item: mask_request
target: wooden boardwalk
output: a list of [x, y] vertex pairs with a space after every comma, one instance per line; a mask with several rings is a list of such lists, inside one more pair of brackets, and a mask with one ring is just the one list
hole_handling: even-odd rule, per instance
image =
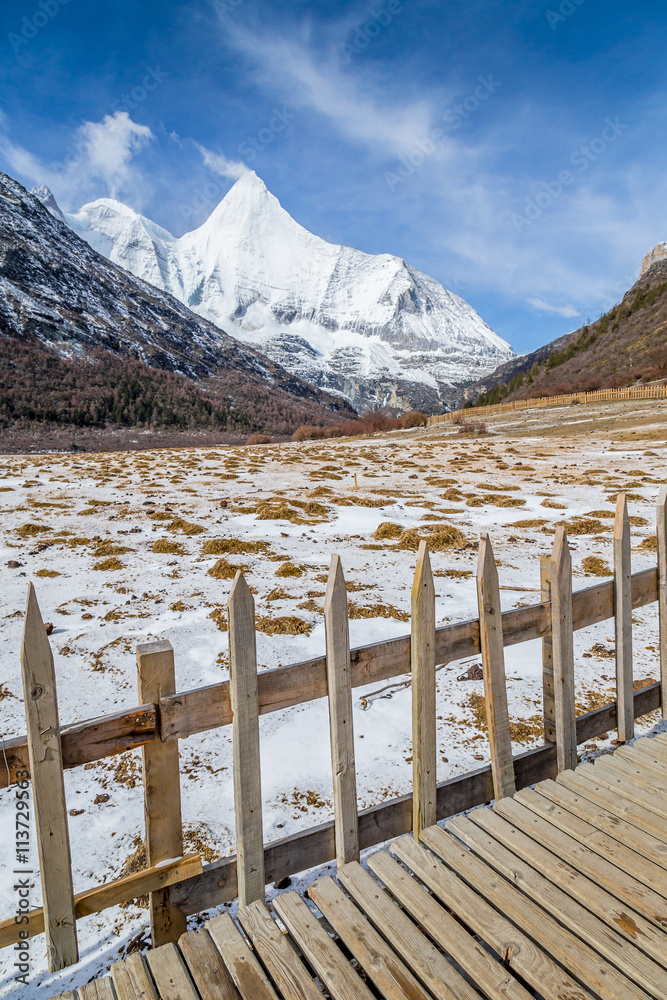
[[548, 1000], [667, 1000], [667, 734], [643, 739], [546, 781], [447, 821], [445, 828], [433, 825], [422, 828], [420, 844], [409, 834], [370, 857], [367, 872], [356, 860], [338, 867], [336, 878], [323, 877], [309, 888], [309, 897], [326, 920], [319, 920], [297, 892], [287, 891], [269, 905], [258, 899], [239, 911], [238, 924], [228, 913], [212, 918], [202, 929], [181, 935], [178, 945], [171, 943], [115, 963], [108, 975], [60, 997], [72, 1000], [312, 1000], [325, 996], [338, 1000], [475, 1000], [526, 1000], [537, 995]]

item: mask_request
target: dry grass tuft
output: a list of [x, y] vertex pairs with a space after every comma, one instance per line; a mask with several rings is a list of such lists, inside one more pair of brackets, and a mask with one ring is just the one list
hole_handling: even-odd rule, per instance
[[400, 536], [397, 548], [416, 551], [422, 539], [426, 540], [432, 552], [455, 548], [465, 548], [469, 542], [461, 530], [451, 525], [442, 524], [431, 528], [427, 525], [420, 529], [414, 528], [405, 530]]
[[94, 564], [93, 569], [100, 571], [113, 571], [125, 568], [123, 563], [114, 555]]
[[151, 545], [151, 551], [155, 553], [181, 556], [185, 554], [185, 547], [180, 543], [168, 540], [169, 539], [158, 539]]
[[174, 532], [180, 531], [186, 535], [191, 536], [199, 534], [206, 530], [203, 526], [188, 522], [180, 517], [175, 517], [167, 527], [167, 530]]
[[106, 540], [97, 544], [92, 554], [96, 558], [100, 558], [108, 556], [119, 555], [134, 551], [133, 548], [115, 543], [110, 540]]
[[302, 567], [288, 559], [279, 566], [275, 573], [276, 576], [284, 578], [289, 577], [299, 577], [303, 575], [304, 571]]
[[641, 543], [639, 547], [643, 550], [649, 552], [657, 552], [657, 535], [645, 537]]
[[395, 523], [385, 521], [380, 524], [372, 536], [377, 540], [399, 538], [402, 534], [404, 529], [399, 525]]
[[232, 564], [224, 557], [217, 560], [215, 564], [207, 571], [207, 575], [217, 579], [234, 579], [238, 570], [247, 571], [247, 567]]
[[270, 635], [281, 634], [296, 636], [294, 635], [308, 635], [311, 633], [313, 626], [307, 622], [295, 616], [270, 617], [266, 616], [260, 616], [257, 620], [256, 626], [259, 632]]
[[408, 621], [410, 617], [409, 613], [398, 609], [390, 605], [376, 604], [369, 606], [361, 606], [354, 603], [350, 602], [348, 606], [348, 615], [350, 619], [389, 618], [401, 621]]
[[292, 599], [292, 596], [281, 587], [274, 587], [264, 599], [267, 602], [279, 601]]
[[582, 561], [582, 568], [586, 576], [608, 577], [613, 575], [613, 571], [608, 565], [605, 560], [600, 557], [594, 556], [585, 556]]
[[208, 618], [212, 619], [219, 630], [223, 632], [228, 632], [228, 624], [225, 610], [221, 607], [218, 607], [209, 613]]
[[62, 574], [56, 571], [48, 569], [40, 569], [34, 573], [35, 576], [41, 578], [53, 578], [58, 577]]
[[548, 498], [542, 501], [541, 506], [552, 509], [567, 509], [567, 504]]
[[501, 494], [487, 494], [481, 497], [470, 493], [466, 502], [466, 506], [475, 508], [487, 505], [488, 504], [503, 508], [510, 508], [521, 507], [525, 505], [526, 500], [522, 498], [517, 498], [505, 496]]
[[246, 541], [235, 538], [227, 538], [223, 539], [210, 539], [205, 542], [202, 548], [202, 555], [246, 554], [261, 553], [268, 551], [270, 547], [269, 543], [263, 540], [255, 541]]
[[37, 536], [42, 533], [52, 531], [52, 528], [48, 526], [32, 523], [25, 523], [16, 530], [20, 538], [25, 539]]
[[565, 523], [565, 529], [568, 535], [585, 535], [602, 533], [607, 530], [606, 526], [599, 520], [588, 517], [581, 517]]
[[523, 528], [539, 528], [549, 523], [545, 519], [535, 518], [530, 519], [526, 519], [515, 522], [511, 525], [512, 527]]

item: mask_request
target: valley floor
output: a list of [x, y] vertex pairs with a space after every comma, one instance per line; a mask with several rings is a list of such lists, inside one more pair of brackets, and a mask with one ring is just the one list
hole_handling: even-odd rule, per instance
[[[25, 732], [19, 656], [27, 580], [34, 580], [44, 619], [52, 623], [61, 722], [69, 723], [131, 706], [137, 702], [134, 646], [152, 638], [169, 638], [175, 649], [178, 690], [218, 682], [229, 673], [224, 608], [236, 567], [242, 567], [255, 593], [260, 670], [324, 653], [322, 605], [330, 557], [340, 552], [349, 590], [352, 646], [407, 633], [417, 535], [446, 524], [460, 529], [469, 545], [432, 552], [439, 624], [476, 617], [475, 544], [481, 532], [490, 532], [498, 562], [505, 609], [539, 601], [539, 556], [550, 551], [555, 523], [564, 518], [570, 526], [576, 589], [591, 585], [582, 560], [596, 556], [596, 572], [608, 576], [615, 496], [627, 491], [633, 526], [633, 570], [654, 565], [654, 506], [666, 472], [667, 402], [649, 402], [508, 413], [488, 420], [489, 434], [471, 439], [443, 426], [368, 438], [248, 447], [216, 447], [93, 454], [12, 455], [0, 460], [0, 694], [4, 737]], [[74, 876], [75, 892], [141, 864], [143, 813], [139, 750], [66, 772]], [[322, 700], [261, 718], [265, 841], [318, 824], [332, 815], [327, 706]], [[411, 790], [410, 689], [400, 680], [353, 691], [360, 808]], [[182, 740], [180, 750], [186, 847], [211, 859], [234, 852], [230, 732], [227, 728]], [[456, 680], [478, 657], [444, 667], [438, 674], [439, 781], [488, 761], [481, 681]], [[87, 981], [117, 957], [148, 924], [148, 912], [132, 904], [78, 922], [82, 962], [52, 990], [45, 968], [42, 937], [33, 942], [32, 985], [21, 996], [44, 997]], [[541, 742], [541, 649], [537, 641], [506, 650], [508, 688], [515, 752]], [[613, 622], [576, 633], [577, 709], [582, 712], [614, 699]], [[635, 678], [639, 681], [658, 677], [657, 614], [654, 606], [635, 612]], [[0, 861], [0, 918], [13, 913], [13, 877], [5, 858]], [[13, 793], [0, 792], [1, 843], [13, 843]], [[13, 995], [11, 948], [0, 953], [0, 994]], [[614, 735], [583, 746], [582, 755], [599, 753]], [[658, 720], [648, 717], [637, 728], [645, 732]], [[34, 886], [32, 905], [39, 905], [39, 885]]]

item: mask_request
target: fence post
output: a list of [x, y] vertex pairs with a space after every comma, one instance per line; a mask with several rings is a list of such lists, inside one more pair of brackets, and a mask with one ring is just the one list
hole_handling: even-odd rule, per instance
[[[555, 743], [556, 739], [553, 662], [553, 646], [551, 636], [545, 636], [542, 640], [543, 707], [543, 717], [544, 737], [545, 743]], [[551, 601], [551, 556], [541, 556], [540, 565], [541, 601], [546, 603]]]
[[564, 526], [560, 523], [556, 528], [551, 564], [552, 641], [553, 645], [553, 680], [555, 707], [555, 722], [558, 772], [575, 768], [577, 763], [576, 717], [574, 683], [574, 660], [572, 606], [572, 570], [570, 550]]
[[618, 739], [623, 743], [634, 737], [634, 701], [632, 645], [632, 593], [631, 570], [631, 547], [630, 528], [625, 494], [618, 494], [613, 534], [614, 572], [614, 602], [615, 624], [617, 710]]
[[435, 661], [435, 593], [427, 542], [420, 541], [417, 562], [411, 597], [411, 664], [412, 698], [413, 808], [413, 836], [419, 842], [422, 830], [436, 824], [436, 694]]
[[254, 600], [242, 572], [237, 571], [228, 602], [230, 675], [230, 694], [232, 710], [234, 808], [235, 812], [238, 894], [239, 905], [243, 907], [265, 896], [265, 879], [262, 810], [255, 616]]
[[[54, 972], [78, 962], [78, 952], [67, 812], [64, 787], [62, 754], [54, 663], [33, 585], [29, 583], [21, 655], [21, 663], [26, 717], [28, 750], [41, 880], [48, 969]], [[27, 861], [33, 861], [27, 851]]]
[[497, 570], [490, 539], [487, 533], [480, 539], [477, 573], [477, 585], [480, 631], [480, 643], [483, 667], [486, 714], [488, 729], [494, 792], [496, 800], [515, 793], [514, 770], [508, 713], [500, 595]]
[[661, 678], [661, 702], [663, 719], [667, 719], [667, 486], [663, 486], [660, 491], [657, 509], [657, 551], [658, 585], [659, 627], [660, 670]]
[[351, 674], [347, 594], [340, 556], [333, 555], [325, 596], [324, 611], [328, 696], [334, 803], [336, 860], [339, 867], [359, 859], [358, 818], [351, 685]]
[[[158, 739], [142, 747], [147, 866], [151, 867], [183, 855], [183, 850], [178, 741], [163, 742]], [[167, 640], [139, 644], [136, 649], [138, 694], [140, 704], [159, 704], [161, 697], [175, 694], [175, 673], [173, 648]], [[149, 893], [152, 944], [154, 948], [177, 940], [186, 929], [186, 917], [171, 901], [169, 887]]]

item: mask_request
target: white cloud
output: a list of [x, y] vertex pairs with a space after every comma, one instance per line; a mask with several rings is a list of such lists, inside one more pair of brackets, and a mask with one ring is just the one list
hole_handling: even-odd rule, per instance
[[432, 117], [431, 101], [425, 100], [398, 103], [380, 99], [384, 89], [380, 81], [369, 77], [365, 81], [357, 75], [343, 71], [336, 56], [325, 59], [294, 39], [288, 39], [248, 32], [241, 28], [226, 28], [226, 39], [255, 63], [255, 76], [268, 88], [281, 93], [293, 106], [314, 111], [328, 118], [342, 135], [355, 142], [376, 150], [382, 155], [401, 156], [413, 151], [429, 134]]
[[534, 309], [540, 312], [559, 315], [565, 318], [573, 318], [579, 316], [580, 312], [571, 305], [560, 306], [552, 305], [540, 298], [530, 298], [526, 300]]
[[202, 156], [204, 160], [205, 165], [221, 178], [237, 180], [250, 170], [241, 160], [234, 161], [230, 160], [221, 153], [214, 153], [198, 143], [195, 143], [196, 147]]
[[77, 129], [60, 162], [47, 163], [10, 139], [6, 115], [0, 113], [0, 151], [13, 171], [34, 182], [47, 185], [66, 207], [71, 207], [73, 202], [78, 208], [89, 196], [133, 197], [136, 202], [143, 179], [133, 160], [155, 137], [150, 128], [133, 121], [127, 112], [117, 111], [112, 115], [105, 115], [100, 122], [84, 121]]

